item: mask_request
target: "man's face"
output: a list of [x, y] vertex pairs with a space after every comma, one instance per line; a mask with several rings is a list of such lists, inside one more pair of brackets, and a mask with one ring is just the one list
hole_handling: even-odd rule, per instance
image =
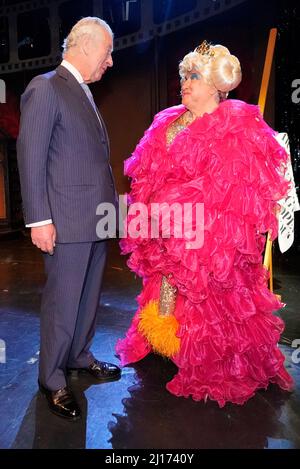
[[113, 49], [113, 40], [111, 36], [107, 30], [103, 28], [99, 28], [93, 37], [90, 38], [86, 49], [87, 54], [86, 57], [86, 77], [87, 75], [86, 83], [90, 83], [95, 82], [101, 79], [107, 68], [113, 66], [113, 61], [111, 56]]

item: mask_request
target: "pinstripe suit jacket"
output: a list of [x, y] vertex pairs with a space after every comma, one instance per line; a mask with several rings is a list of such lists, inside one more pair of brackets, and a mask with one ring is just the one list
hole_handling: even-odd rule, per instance
[[56, 70], [36, 77], [30, 82], [21, 98], [21, 114], [20, 131], [17, 143], [17, 152], [25, 219], [28, 224], [52, 218], [57, 230], [57, 242], [65, 243], [94, 241], [99, 240], [96, 234], [96, 225], [99, 219], [96, 213], [96, 208], [100, 202], [116, 203], [114, 182], [109, 161], [109, 147], [108, 136], [101, 116], [101, 125], [94, 110], [85, 93], [76, 79], [65, 67], [59, 66]]

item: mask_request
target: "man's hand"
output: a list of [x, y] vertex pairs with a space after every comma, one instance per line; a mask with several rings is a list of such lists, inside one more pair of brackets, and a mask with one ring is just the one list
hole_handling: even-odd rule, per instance
[[31, 235], [32, 243], [44, 252], [49, 253], [47, 254], [53, 255], [54, 251], [55, 244], [56, 238], [56, 230], [54, 224], [50, 224], [37, 227], [31, 227]]

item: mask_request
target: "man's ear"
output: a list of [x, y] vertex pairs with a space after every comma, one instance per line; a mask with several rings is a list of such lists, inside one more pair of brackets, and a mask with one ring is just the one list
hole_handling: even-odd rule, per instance
[[90, 49], [90, 45], [91, 41], [90, 40], [90, 36], [86, 34], [81, 39], [81, 49], [82, 53], [86, 56], [89, 55]]

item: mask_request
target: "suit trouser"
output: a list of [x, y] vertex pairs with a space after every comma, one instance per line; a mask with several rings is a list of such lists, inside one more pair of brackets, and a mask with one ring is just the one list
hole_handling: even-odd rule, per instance
[[40, 329], [40, 338], [41, 342], [40, 351], [39, 380], [45, 387], [51, 390], [56, 390], [66, 386], [66, 368], [81, 368], [89, 366], [94, 359], [90, 349], [96, 326], [96, 314], [100, 299], [101, 287], [107, 252], [107, 241], [84, 243], [56, 244], [54, 255], [44, 254], [45, 266], [47, 278], [42, 297]]

